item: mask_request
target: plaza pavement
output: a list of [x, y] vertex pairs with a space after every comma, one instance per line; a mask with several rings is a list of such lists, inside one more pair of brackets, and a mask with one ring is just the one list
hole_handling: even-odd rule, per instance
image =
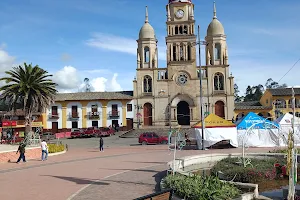
[[[158, 183], [167, 169], [166, 163], [173, 159], [173, 154], [168, 149], [166, 145], [151, 145], [145, 146], [135, 145], [131, 146], [129, 145], [137, 140], [113, 139], [107, 139], [106, 147], [104, 152], [99, 152], [96, 145], [98, 141], [94, 139], [72, 140], [68, 140], [71, 149], [67, 153], [58, 156], [50, 157], [48, 161], [31, 160], [26, 163], [17, 164], [13, 163], [0, 164], [0, 198], [7, 200], [22, 200], [26, 199], [35, 200], [67, 200], [88, 200], [97, 199], [106, 200], [131, 199], [152, 193], [157, 189]], [[222, 149], [218, 150], [199, 151], [193, 150], [179, 151], [176, 156], [178, 157], [203, 153], [207, 154], [216, 153], [228, 153], [241, 152], [241, 149]], [[262, 149], [249, 149], [249, 152], [266, 152], [270, 150], [266, 148]], [[111, 142], [116, 140], [121, 143], [116, 145]], [[124, 145], [120, 144], [124, 141]]]

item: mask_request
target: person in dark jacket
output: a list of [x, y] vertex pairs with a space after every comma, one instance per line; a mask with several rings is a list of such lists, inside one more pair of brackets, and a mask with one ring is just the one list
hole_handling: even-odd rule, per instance
[[18, 151], [17, 149], [16, 155], [19, 151], [20, 155], [16, 163], [19, 163], [21, 160], [22, 158], [23, 162], [26, 162], [25, 153], [25, 144], [21, 143], [19, 146]]
[[100, 137], [100, 142], [99, 140], [100, 146], [100, 151], [104, 151], [103, 147], [104, 143], [103, 139], [104, 138]]

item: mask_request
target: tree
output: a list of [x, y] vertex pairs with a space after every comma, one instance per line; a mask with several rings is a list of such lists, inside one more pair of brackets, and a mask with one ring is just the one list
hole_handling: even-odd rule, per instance
[[243, 98], [242, 96], [239, 96], [239, 92], [240, 92], [237, 84], [234, 84], [234, 94], [235, 102], [241, 102]]
[[274, 82], [272, 78], [269, 78], [265, 84], [266, 89], [270, 89], [281, 88], [286, 88], [287, 86], [287, 84], [283, 83], [285, 84], [279, 85], [279, 83], [275, 81]]
[[23, 106], [24, 115], [25, 119], [25, 134], [28, 134], [32, 129], [32, 116], [34, 112], [41, 112], [45, 110], [52, 103], [57, 92], [56, 85], [50, 78], [53, 75], [47, 74], [49, 73], [38, 66], [39, 65], [32, 66], [32, 64], [28, 64], [24, 63], [24, 66], [15, 67], [11, 70], [4, 73], [8, 76], [6, 77], [0, 78], [0, 81], [5, 81], [7, 85], [0, 87], [0, 93], [2, 91], [1, 100], [9, 100], [9, 106], [12, 111], [14, 111], [17, 109], [17, 105], [21, 102]]
[[245, 102], [250, 101], [259, 101], [262, 95], [263, 95], [263, 91], [264, 89], [263, 85], [260, 84], [256, 86], [252, 86], [251, 88], [250, 84], [246, 89], [246, 93], [244, 99]]

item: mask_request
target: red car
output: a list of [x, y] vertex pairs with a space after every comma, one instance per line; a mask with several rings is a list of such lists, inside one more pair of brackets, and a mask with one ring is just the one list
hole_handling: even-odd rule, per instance
[[79, 129], [72, 129], [71, 132], [71, 138], [78, 138], [82, 137], [83, 132]]
[[168, 142], [168, 137], [162, 136], [160, 136], [153, 132], [148, 132], [141, 134], [139, 137], [139, 143], [143, 145], [152, 144], [167, 144]]
[[87, 129], [83, 131], [83, 137], [91, 137], [96, 135], [101, 131], [96, 127], [91, 127], [87, 128]]
[[115, 134], [115, 131], [113, 129], [109, 128], [102, 128], [99, 132], [98, 134], [97, 132], [97, 136], [100, 137], [110, 136]]

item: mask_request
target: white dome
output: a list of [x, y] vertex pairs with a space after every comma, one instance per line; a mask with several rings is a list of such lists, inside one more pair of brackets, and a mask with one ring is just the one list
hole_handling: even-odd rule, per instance
[[209, 25], [207, 31], [207, 36], [223, 35], [225, 34], [224, 28], [220, 21], [217, 19], [215, 17]]
[[155, 32], [152, 26], [151, 26], [147, 21], [140, 30], [139, 35], [139, 39], [155, 39]]

